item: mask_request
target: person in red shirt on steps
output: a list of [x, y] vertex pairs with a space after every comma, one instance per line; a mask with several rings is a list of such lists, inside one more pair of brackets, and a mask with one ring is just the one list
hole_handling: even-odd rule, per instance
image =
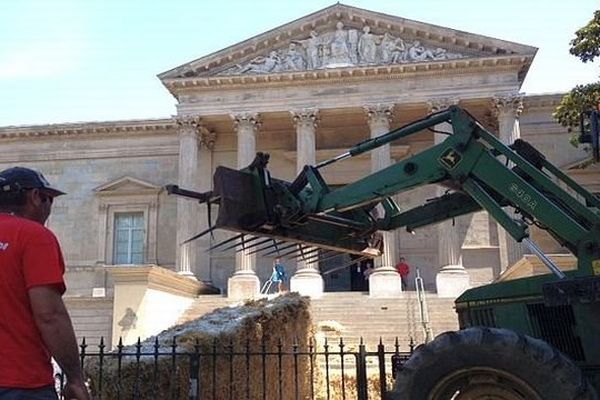
[[44, 224], [49, 216], [54, 198], [65, 193], [51, 187], [47, 180], [38, 171], [15, 166], [0, 173], [0, 400], [54, 400], [58, 398], [55, 390], [51, 356], [55, 359], [66, 376], [67, 382], [64, 394], [66, 399], [90, 400], [79, 361], [77, 342], [70, 318], [62, 300], [62, 295], [66, 290], [63, 276], [65, 267], [61, 250], [57, 238]]
[[410, 268], [404, 257], [399, 257], [399, 261], [396, 265], [397, 272], [400, 274], [402, 290], [406, 290], [408, 285], [408, 277], [410, 270]]

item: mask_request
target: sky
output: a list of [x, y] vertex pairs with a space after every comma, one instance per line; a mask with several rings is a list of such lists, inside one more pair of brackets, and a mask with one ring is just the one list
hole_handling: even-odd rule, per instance
[[[0, 0], [0, 126], [155, 118], [165, 118], [175, 114], [176, 101], [162, 85], [156, 75], [332, 5], [331, 0], [27, 0]], [[521, 91], [529, 94], [566, 92], [575, 85], [598, 81], [600, 73], [599, 62], [584, 64], [567, 52], [575, 31], [586, 24], [600, 5], [596, 0], [346, 0], [344, 4], [414, 20], [533, 46], [539, 49]]]

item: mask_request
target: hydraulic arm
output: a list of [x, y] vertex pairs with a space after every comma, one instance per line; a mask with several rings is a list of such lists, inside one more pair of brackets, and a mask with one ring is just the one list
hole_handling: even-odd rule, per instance
[[[534, 224], [546, 230], [578, 257], [580, 274], [592, 275], [594, 267], [600, 274], [600, 200], [580, 186], [545, 159], [543, 155], [526, 142], [519, 140], [509, 146], [503, 144], [465, 111], [458, 107], [452, 107], [378, 137], [361, 142], [343, 154], [314, 166], [306, 166], [292, 183], [271, 178], [267, 169], [268, 155], [259, 153], [251, 165], [239, 171], [219, 166], [214, 175], [214, 191], [205, 193], [185, 194], [178, 187], [170, 186], [169, 191], [204, 202], [220, 204], [215, 227], [272, 239], [276, 251], [286, 242], [300, 244], [300, 250], [315, 247], [372, 257], [379, 255], [381, 244], [377, 231], [404, 228], [410, 230], [483, 209], [487, 211], [515, 239], [530, 244], [528, 226]], [[446, 121], [452, 128], [446, 140], [422, 152], [340, 188], [330, 189], [318, 171], [326, 166], [433, 127]], [[395, 194], [427, 184], [439, 184], [448, 187], [448, 193], [413, 209], [403, 210], [390, 198]]]

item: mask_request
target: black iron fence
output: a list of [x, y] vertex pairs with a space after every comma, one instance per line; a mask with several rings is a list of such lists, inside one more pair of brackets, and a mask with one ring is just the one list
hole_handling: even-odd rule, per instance
[[[202, 342], [198, 339], [181, 343], [180, 339], [175, 338], [169, 343], [159, 343], [158, 339], [152, 344], [139, 342], [132, 346], [123, 346], [122, 342], [112, 351], [108, 351], [103, 339], [98, 346], [88, 346], [84, 338], [80, 346], [80, 357], [94, 400], [133, 399], [239, 400], [343, 400], [347, 399], [370, 400], [384, 400], [391, 389], [395, 373], [410, 356], [415, 346], [412, 340], [403, 352], [397, 338], [388, 348], [381, 342], [369, 349], [365, 343], [350, 344], [341, 339], [333, 344], [328, 340], [286, 344], [280, 340], [269, 346], [265, 342], [252, 344], [248, 341], [242, 344], [236, 343]], [[59, 395], [64, 384], [63, 378], [60, 373], [56, 375]]]

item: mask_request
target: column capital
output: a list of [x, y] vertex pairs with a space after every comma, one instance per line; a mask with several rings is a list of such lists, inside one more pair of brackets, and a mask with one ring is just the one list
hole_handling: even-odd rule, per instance
[[490, 108], [493, 116], [497, 118], [504, 114], [508, 114], [515, 118], [519, 118], [520, 114], [522, 113], [523, 107], [523, 95], [519, 93], [515, 93], [513, 94], [505, 95], [501, 95], [495, 96], [490, 99]]
[[365, 113], [370, 123], [376, 122], [380, 122], [383, 120], [389, 124], [393, 117], [393, 112], [395, 107], [395, 103], [381, 103], [377, 104], [368, 104], [363, 106], [363, 110]]
[[216, 132], [210, 130], [204, 125], [201, 117], [197, 115], [179, 115], [172, 117], [179, 128], [179, 135], [193, 135], [197, 141], [199, 146], [211, 150], [213, 150], [216, 139]]
[[487, 111], [480, 120], [480, 123], [488, 130], [492, 132], [496, 132], [497, 133], [499, 129], [498, 119], [496, 114], [491, 111]]
[[259, 113], [253, 112], [240, 112], [236, 113], [229, 114], [234, 123], [234, 128], [237, 132], [241, 126], [248, 126], [252, 128], [254, 132], [258, 132], [258, 130], [262, 124], [261, 118]]
[[428, 113], [433, 113], [437, 112], [442, 111], [454, 105], [458, 105], [461, 99], [454, 97], [448, 97], [446, 98], [441, 98], [431, 99], [426, 102]]
[[172, 117], [175, 122], [178, 126], [178, 127], [183, 129], [186, 128], [196, 128], [202, 124], [202, 118], [197, 115], [176, 115]]
[[200, 146], [205, 148], [208, 150], [213, 150], [216, 141], [217, 135], [215, 131], [211, 131], [204, 126], [199, 126], [198, 128], [199, 138], [199, 142]]
[[315, 128], [317, 127], [319, 122], [320, 122], [319, 109], [315, 108], [305, 108], [298, 110], [291, 110], [290, 113], [292, 117], [292, 121], [295, 127], [302, 126], [311, 126]]

